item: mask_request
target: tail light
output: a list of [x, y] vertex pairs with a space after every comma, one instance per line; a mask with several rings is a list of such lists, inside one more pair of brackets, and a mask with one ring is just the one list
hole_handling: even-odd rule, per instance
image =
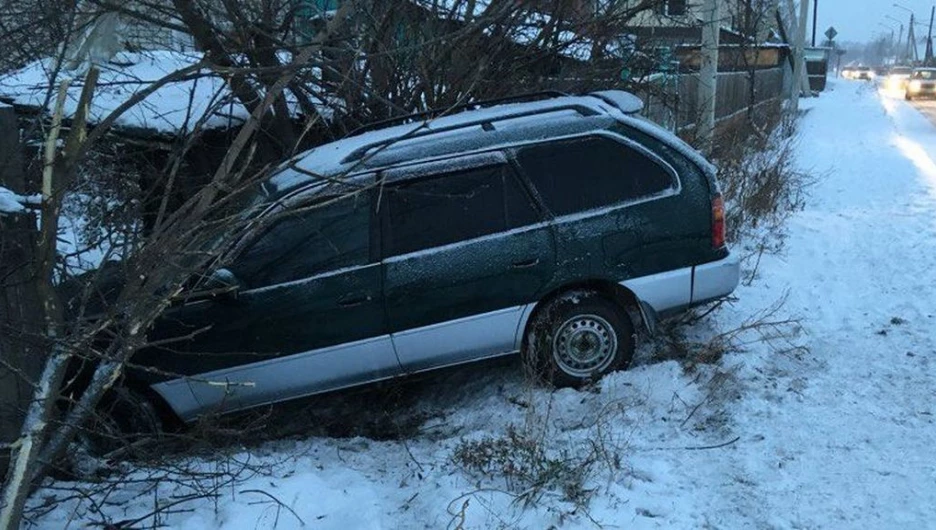
[[711, 241], [712, 247], [717, 249], [725, 246], [726, 242], [725, 209], [724, 200], [720, 194], [714, 197], [711, 202], [712, 212]]

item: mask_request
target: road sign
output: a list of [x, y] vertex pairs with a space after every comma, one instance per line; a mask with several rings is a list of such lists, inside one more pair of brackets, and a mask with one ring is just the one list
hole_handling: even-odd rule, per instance
[[838, 34], [837, 30], [833, 27], [830, 27], [826, 30], [825, 35], [828, 39], [828, 40], [832, 41]]

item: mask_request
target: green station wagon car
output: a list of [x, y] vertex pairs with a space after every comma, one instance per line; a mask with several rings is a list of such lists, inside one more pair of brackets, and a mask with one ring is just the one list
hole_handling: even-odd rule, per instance
[[558, 96], [458, 109], [443, 116], [416, 115], [314, 149], [293, 159], [262, 185], [250, 223], [236, 249], [213, 275], [233, 286], [230, 294], [174, 307], [153, 331], [151, 339], [190, 336], [187, 340], [139, 351], [134, 364], [155, 369], [130, 370], [129, 379], [186, 422], [208, 413], [233, 411], [521, 351], [542, 376], [559, 385], [577, 385], [630, 364], [639, 330], [652, 328], [657, 317], [727, 296], [739, 282], [739, 263], [726, 246], [724, 208], [712, 167], [703, 157], [665, 130], [635, 115], [643, 103], [627, 92], [609, 91], [580, 96]]

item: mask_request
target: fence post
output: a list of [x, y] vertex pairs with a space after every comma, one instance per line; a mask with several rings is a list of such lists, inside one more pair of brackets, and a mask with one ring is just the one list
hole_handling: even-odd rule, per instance
[[702, 13], [705, 21], [702, 30], [701, 61], [698, 91], [698, 103], [701, 109], [698, 132], [698, 138], [699, 146], [704, 153], [710, 154], [713, 147], [713, 141], [715, 126], [715, 121], [718, 74], [720, 25], [719, 6], [719, 0], [705, 0]]
[[[793, 88], [791, 96], [791, 110], [794, 115], [798, 112], [799, 104], [799, 99], [804, 91], [805, 61], [805, 56], [806, 26], [808, 23], [808, 16], [809, 4], [806, 0], [801, 0], [798, 24], [796, 29], [794, 59]], [[808, 80], [806, 83], [808, 89]]]

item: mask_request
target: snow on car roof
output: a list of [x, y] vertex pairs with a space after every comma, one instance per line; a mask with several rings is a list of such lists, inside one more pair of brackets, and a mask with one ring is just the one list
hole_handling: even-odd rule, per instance
[[[317, 147], [300, 155], [292, 164], [309, 173], [330, 176], [347, 170], [349, 166], [359, 165], [356, 160], [351, 162], [345, 161], [352, 153], [370, 146], [377, 148], [395, 143], [415, 143], [426, 140], [429, 135], [434, 140], [439, 139], [439, 133], [428, 135], [433, 132], [487, 120], [510, 123], [499, 119], [521, 112], [526, 113], [536, 112], [537, 121], [556, 117], [555, 113], [567, 112], [569, 105], [577, 105], [597, 111], [601, 110], [596, 106], [598, 100], [591, 97], [567, 96], [536, 102], [506, 104], [439, 117], [428, 121], [394, 126], [364, 133], [346, 138]], [[521, 121], [514, 126], [521, 127], [527, 122]], [[479, 122], [478, 130], [482, 129]]]
[[[279, 190], [287, 190], [312, 183], [320, 176], [325, 180], [363, 170], [367, 165], [354, 155], [366, 152], [365, 157], [379, 150], [405, 150], [410, 159], [418, 159], [425, 155], [423, 148], [428, 145], [452, 144], [454, 154], [469, 147], [471, 138], [482, 137], [483, 122], [489, 121], [497, 131], [513, 130], [531, 137], [542, 138], [544, 128], [567, 130], [571, 124], [583, 122], [579, 109], [622, 122], [669, 145], [692, 160], [705, 170], [714, 171], [714, 167], [700, 154], [676, 136], [656, 124], [633, 116], [644, 106], [640, 98], [623, 91], [604, 91], [594, 95], [558, 97], [540, 101], [499, 105], [440, 117], [427, 121], [389, 127], [349, 137], [317, 147], [295, 157], [270, 179], [269, 188]], [[500, 145], [493, 134], [488, 147]]]

